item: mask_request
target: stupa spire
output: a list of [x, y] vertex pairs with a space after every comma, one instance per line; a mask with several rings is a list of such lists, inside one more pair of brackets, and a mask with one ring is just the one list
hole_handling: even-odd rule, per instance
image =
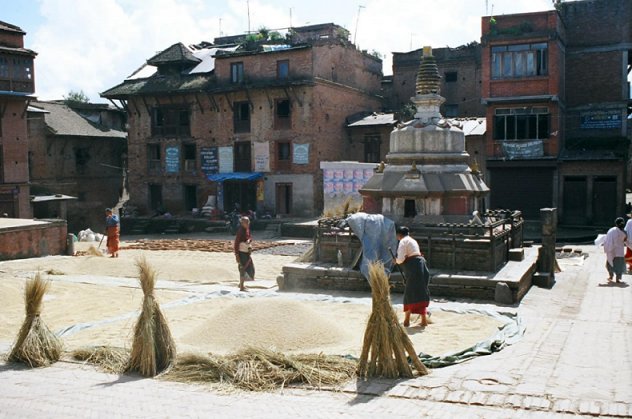
[[421, 61], [416, 80], [416, 95], [436, 94], [440, 94], [440, 82], [441, 78], [435, 57], [432, 54], [432, 48], [429, 46], [424, 46]]

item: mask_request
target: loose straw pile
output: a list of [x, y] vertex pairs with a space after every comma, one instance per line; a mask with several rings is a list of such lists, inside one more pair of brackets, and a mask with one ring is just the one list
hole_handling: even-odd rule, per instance
[[162, 313], [153, 293], [156, 280], [156, 272], [147, 262], [145, 258], [141, 258], [136, 263], [139, 270], [139, 281], [144, 294], [142, 310], [135, 327], [131, 353], [128, 367], [128, 371], [136, 371], [145, 377], [152, 377], [168, 368], [176, 358], [176, 348], [166, 319]]
[[21, 362], [33, 367], [47, 366], [59, 360], [62, 352], [62, 342], [46, 325], [40, 317], [43, 298], [49, 287], [49, 282], [43, 280], [38, 272], [33, 279], [26, 282], [25, 291], [25, 300], [26, 318], [20, 330], [15, 344], [9, 355], [8, 360], [14, 362]]
[[268, 391], [294, 384], [306, 384], [313, 387], [330, 386], [338, 385], [347, 381], [354, 376], [357, 366], [356, 362], [342, 357], [319, 354], [288, 355], [271, 350], [251, 347], [240, 351], [233, 355], [221, 356], [186, 355], [178, 358], [176, 364], [166, 373], [162, 377], [168, 380], [184, 382], [214, 382], [227, 383], [242, 389], [253, 391]]
[[418, 358], [411, 341], [403, 327], [399, 322], [391, 303], [388, 277], [381, 262], [372, 262], [369, 266], [369, 273], [372, 292], [372, 312], [369, 318], [365, 332], [363, 346], [358, 368], [358, 375], [362, 377], [409, 378], [413, 377], [413, 372], [406, 355], [406, 351], [414, 367], [420, 375], [427, 375], [428, 371]]

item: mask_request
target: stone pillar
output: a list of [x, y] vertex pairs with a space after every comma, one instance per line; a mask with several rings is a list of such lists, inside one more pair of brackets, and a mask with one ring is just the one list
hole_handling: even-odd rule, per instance
[[557, 220], [557, 208], [540, 208], [540, 219], [542, 227], [542, 246], [540, 249], [538, 261], [538, 272], [534, 277], [533, 281], [535, 285], [550, 288], [554, 283], [555, 268], [556, 264], [555, 255], [556, 242]]

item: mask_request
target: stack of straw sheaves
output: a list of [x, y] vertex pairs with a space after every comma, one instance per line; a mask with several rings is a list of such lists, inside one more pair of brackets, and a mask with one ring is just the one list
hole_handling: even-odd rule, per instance
[[25, 289], [25, 302], [26, 318], [19, 332], [15, 343], [9, 355], [8, 360], [15, 362], [22, 362], [32, 367], [37, 367], [46, 366], [59, 360], [62, 352], [62, 343], [46, 325], [42, 320], [40, 315], [43, 298], [49, 287], [49, 282], [42, 279], [38, 272], [33, 279], [27, 281]]
[[167, 369], [173, 362], [176, 356], [176, 347], [166, 319], [160, 309], [159, 305], [154, 296], [154, 291], [156, 279], [156, 272], [147, 262], [145, 258], [137, 260], [137, 266], [139, 270], [139, 281], [144, 294], [142, 310], [139, 318], [135, 326], [132, 347], [128, 369], [139, 373], [144, 376], [151, 377]]
[[413, 371], [408, 361], [407, 353], [414, 367], [420, 375], [428, 374], [426, 367], [421, 363], [405, 330], [399, 322], [390, 300], [390, 293], [388, 277], [381, 262], [372, 262], [369, 266], [369, 273], [372, 292], [372, 311], [365, 332], [363, 346], [358, 369], [358, 376], [365, 377], [408, 378], [413, 377]]

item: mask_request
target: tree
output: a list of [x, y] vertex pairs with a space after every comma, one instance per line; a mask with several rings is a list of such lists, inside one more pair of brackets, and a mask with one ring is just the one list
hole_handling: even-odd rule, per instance
[[71, 90], [67, 95], [63, 96], [64, 102], [67, 105], [86, 103], [89, 103], [90, 101], [89, 97], [82, 91], [84, 90], [77, 91], [79, 92]]

